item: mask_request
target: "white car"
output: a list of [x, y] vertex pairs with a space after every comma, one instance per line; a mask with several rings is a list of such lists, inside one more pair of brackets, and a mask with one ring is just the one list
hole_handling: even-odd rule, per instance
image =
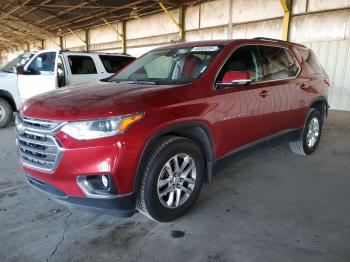
[[29, 98], [64, 86], [81, 84], [106, 78], [117, 72], [136, 58], [123, 54], [95, 53], [48, 50], [43, 51], [23, 54], [6, 64], [0, 71], [0, 128], [5, 127], [11, 120], [13, 116], [13, 112], [18, 110], [23, 102]]

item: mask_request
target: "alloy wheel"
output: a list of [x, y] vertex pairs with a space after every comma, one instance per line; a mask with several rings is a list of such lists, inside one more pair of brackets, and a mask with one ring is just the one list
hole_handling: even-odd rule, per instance
[[196, 168], [195, 161], [189, 155], [184, 153], [181, 153], [176, 155], [166, 162], [161, 171], [158, 177], [157, 188], [158, 193], [158, 197], [163, 206], [167, 208], [173, 209], [178, 207], [184, 204], [188, 199], [192, 193], [195, 186], [196, 180]]
[[320, 124], [318, 118], [314, 117], [313, 117], [309, 123], [307, 136], [306, 139], [307, 144], [309, 148], [312, 148], [316, 143], [320, 133]]

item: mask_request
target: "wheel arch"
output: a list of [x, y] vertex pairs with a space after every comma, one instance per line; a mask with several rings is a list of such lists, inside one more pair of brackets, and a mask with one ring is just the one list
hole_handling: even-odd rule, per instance
[[8, 91], [0, 89], [0, 97], [6, 100], [10, 105], [13, 111], [15, 112], [17, 111], [17, 107], [14, 99], [12, 95]]
[[326, 97], [318, 97], [314, 99], [313, 99], [310, 105], [309, 109], [313, 108], [319, 110], [321, 113], [324, 120], [328, 115], [328, 110], [329, 106], [328, 101]]
[[195, 122], [191, 122], [179, 123], [166, 127], [162, 129], [153, 135], [147, 142], [144, 147], [140, 158], [138, 164], [134, 183], [133, 190], [135, 193], [139, 189], [142, 179], [142, 171], [146, 165], [146, 161], [149, 151], [156, 145], [158, 140], [162, 137], [168, 135], [181, 136], [190, 139], [199, 146], [202, 152], [205, 159], [206, 170], [205, 177], [205, 181], [211, 181], [212, 172], [212, 164], [215, 158], [215, 146], [212, 134], [209, 127], [205, 124], [196, 120]]

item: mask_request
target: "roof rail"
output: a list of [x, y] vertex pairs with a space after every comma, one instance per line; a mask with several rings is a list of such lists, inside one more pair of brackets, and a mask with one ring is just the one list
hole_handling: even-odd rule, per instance
[[256, 37], [253, 39], [261, 40], [272, 41], [282, 43], [289, 43], [303, 47], [305, 47], [305, 48], [307, 47], [301, 44], [289, 41], [288, 41], [277, 39], [265, 37]]

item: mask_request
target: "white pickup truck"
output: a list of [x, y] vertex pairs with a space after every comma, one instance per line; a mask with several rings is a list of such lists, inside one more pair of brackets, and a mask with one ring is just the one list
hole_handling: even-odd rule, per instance
[[0, 128], [5, 127], [11, 120], [13, 116], [13, 112], [17, 111], [25, 100], [36, 95], [51, 91], [58, 88], [70, 85], [76, 85], [99, 80], [109, 77], [134, 60], [136, 58], [123, 54], [119, 54], [78, 52], [51, 50], [44, 50], [38, 52], [26, 53], [19, 56], [5, 65], [0, 71]]

